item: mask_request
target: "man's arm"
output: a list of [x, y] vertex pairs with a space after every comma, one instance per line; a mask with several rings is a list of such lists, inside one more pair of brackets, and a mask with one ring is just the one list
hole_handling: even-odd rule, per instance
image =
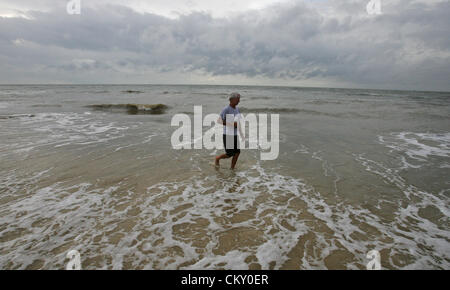
[[226, 123], [226, 121], [221, 122], [224, 123], [222, 124], [226, 126], [229, 125], [230, 126], [234, 126], [234, 128], [237, 128], [237, 122], [231, 123]]

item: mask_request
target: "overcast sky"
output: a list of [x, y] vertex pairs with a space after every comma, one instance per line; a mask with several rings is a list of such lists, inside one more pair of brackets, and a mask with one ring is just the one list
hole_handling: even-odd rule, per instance
[[450, 0], [381, 0], [381, 15], [369, 15], [366, 10], [367, 0], [257, 0], [221, 1], [209, 0], [155, 0], [149, 1], [81, 0], [81, 14], [67, 14], [66, 6], [69, 0], [0, 0], [0, 83], [130, 83], [264, 85], [316, 86], [450, 91]]

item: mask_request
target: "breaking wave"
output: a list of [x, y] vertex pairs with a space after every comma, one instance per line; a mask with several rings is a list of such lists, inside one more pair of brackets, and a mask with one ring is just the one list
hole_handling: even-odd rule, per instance
[[96, 104], [92, 105], [85, 106], [95, 110], [110, 111], [115, 111], [126, 112], [129, 114], [164, 114], [169, 107], [163, 104]]

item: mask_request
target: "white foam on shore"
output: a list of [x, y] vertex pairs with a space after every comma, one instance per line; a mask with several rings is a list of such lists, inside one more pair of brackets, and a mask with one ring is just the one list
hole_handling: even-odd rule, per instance
[[[14, 250], [0, 258], [0, 266], [4, 268], [9, 261], [23, 269], [35, 259], [45, 259], [50, 267], [61, 264], [61, 257], [52, 257], [49, 251], [69, 241], [86, 249], [81, 255], [85, 258], [101, 255], [111, 256], [113, 268], [122, 268], [127, 256], [132, 255], [134, 265], [150, 269], [176, 269], [182, 264], [192, 260], [197, 261], [186, 268], [213, 268], [220, 267], [232, 269], [249, 267], [243, 260], [251, 254], [256, 255], [262, 267], [267, 269], [272, 261], [279, 268], [287, 258], [286, 254], [296, 243], [298, 237], [305, 232], [305, 225], [301, 219], [295, 218], [298, 213], [289, 206], [289, 201], [281, 204], [272, 198], [281, 198], [286, 194], [290, 199], [301, 196], [307, 188], [299, 181], [265, 173], [258, 165], [251, 170], [255, 173], [260, 172], [260, 177], [248, 177], [245, 172], [239, 173], [237, 178], [243, 181], [240, 185], [230, 183], [226, 180], [217, 180], [217, 186], [210, 183], [210, 177], [200, 180], [195, 179], [172, 183], [161, 182], [147, 189], [147, 193], [138, 195], [130, 190], [128, 195], [117, 194], [120, 183], [114, 187], [102, 189], [86, 183], [66, 187], [61, 182], [42, 188], [29, 188], [29, 193], [24, 198], [1, 206], [8, 206], [3, 219], [9, 224], [0, 234], [12, 232], [20, 228], [28, 229], [29, 233], [17, 237], [3, 244], [2, 248], [14, 247]], [[232, 228], [253, 229], [261, 241], [248, 247], [241, 248], [245, 243], [225, 252], [225, 256], [214, 254], [218, 250], [219, 238]], [[127, 230], [117, 230], [124, 235], [117, 246], [107, 242], [110, 237], [105, 236], [101, 242], [93, 243], [92, 238], [113, 230], [127, 217], [127, 212], [131, 207], [140, 208], [136, 225]], [[195, 224], [201, 218], [207, 223], [205, 230], [207, 243], [204, 249], [192, 244], [194, 240], [173, 231], [179, 225]], [[236, 214], [257, 205], [257, 215], [232, 224], [230, 220]], [[263, 214], [272, 220], [273, 227], [264, 229], [260, 215]], [[182, 255], [167, 254], [175, 247], [182, 250]], [[123, 203], [131, 203], [125, 209], [118, 211], [113, 209]], [[150, 234], [146, 239], [136, 239], [144, 230]], [[257, 202], [262, 193], [268, 194], [265, 201]], [[177, 212], [177, 208], [187, 204], [193, 205]], [[34, 221], [44, 220], [41, 226], [32, 225]], [[293, 227], [294, 231], [285, 228], [284, 221]], [[50, 245], [45, 246], [48, 236], [52, 236]], [[11, 195], [16, 191], [11, 183]], [[276, 233], [271, 234], [270, 229], [276, 229]], [[277, 245], [278, 249], [274, 249], [269, 245]], [[270, 213], [263, 212], [270, 209]], [[19, 244], [23, 246], [12, 247]]]
[[[403, 168], [420, 168], [423, 163], [427, 163], [431, 157], [441, 157], [443, 160], [450, 157], [450, 133], [424, 133], [402, 132], [397, 133], [393, 133], [388, 136], [378, 136], [379, 143], [389, 148], [398, 153], [402, 154]], [[430, 145], [429, 142], [430, 142], [436, 145]]]
[[[355, 155], [355, 160], [359, 162], [366, 170], [379, 176], [387, 183], [391, 184], [404, 193], [408, 200], [406, 208], [402, 199], [398, 204], [398, 212], [395, 218], [395, 222], [388, 225], [382, 225], [378, 223], [377, 228], [394, 237], [397, 245], [401, 245], [397, 251], [405, 253], [411, 249], [415, 252], [415, 262], [405, 266], [405, 269], [425, 269], [434, 264], [437, 259], [442, 260], [440, 267], [447, 268], [450, 266], [448, 253], [450, 248], [450, 234], [448, 229], [442, 226], [446, 224], [437, 224], [425, 218], [420, 215], [420, 210], [430, 207], [436, 208], [443, 216], [446, 221], [450, 218], [450, 203], [447, 197], [443, 194], [433, 194], [408, 183], [400, 174], [401, 169], [392, 169], [387, 167], [381, 163], [367, 158], [363, 154]], [[432, 249], [432, 252], [425, 253], [424, 248]]]
[[[23, 197], [1, 204], [2, 218], [7, 225], [0, 233], [4, 237], [10, 237], [0, 247], [5, 254], [0, 257], [0, 268], [13, 267], [24, 269], [37, 259], [45, 260], [44, 268], [64, 268], [66, 249], [78, 248], [83, 260], [99, 259], [99, 264], [87, 268], [106, 269], [138, 268], [151, 269], [249, 269], [248, 259], [252, 259], [264, 269], [279, 269], [289, 260], [288, 256], [302, 237], [306, 239], [304, 255], [297, 260], [300, 268], [325, 269], [324, 259], [337, 250], [344, 250], [355, 256], [346, 266], [350, 269], [363, 268], [367, 262], [365, 255], [372, 248], [390, 250], [390, 260], [395, 255], [406, 255], [413, 249], [415, 261], [402, 268], [448, 267], [449, 232], [418, 215], [419, 209], [429, 205], [435, 206], [448, 217], [449, 202], [411, 186], [394, 171], [361, 155], [355, 155], [355, 160], [368, 171], [380, 176], [403, 191], [409, 199], [413, 198], [420, 200], [405, 207], [399, 205], [394, 223], [386, 222], [367, 208], [342, 201], [332, 205], [320, 193], [300, 179], [278, 174], [255, 164], [247, 170], [239, 171], [228, 176], [214, 175], [198, 176], [175, 182], [159, 182], [139, 192], [125, 180], [104, 188], [85, 182], [69, 186], [59, 182], [39, 188], [39, 179], [52, 174], [50, 169], [27, 178], [18, 176], [18, 172], [10, 172], [0, 184], [4, 188], [8, 188], [5, 197], [23, 192]], [[380, 236], [369, 234], [361, 227], [362, 222], [380, 231]], [[364, 239], [354, 238], [355, 233], [363, 235]], [[325, 159], [316, 152], [315, 157]], [[439, 261], [436, 256], [444, 258]]]

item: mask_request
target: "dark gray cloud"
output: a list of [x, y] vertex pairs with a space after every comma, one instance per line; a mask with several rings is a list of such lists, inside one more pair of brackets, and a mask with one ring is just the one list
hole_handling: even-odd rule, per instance
[[0, 78], [7, 83], [39, 82], [115, 82], [123, 76], [136, 80], [153, 82], [144, 75], [176, 72], [179, 78], [193, 73], [197, 76], [196, 81], [207, 83], [209, 77], [248, 78], [264, 78], [282, 82], [288, 80], [292, 83], [298, 81], [302, 84], [319, 80], [324, 84], [360, 87], [438, 90], [450, 90], [450, 41], [448, 36], [450, 3], [446, 1], [422, 2], [396, 1], [385, 7], [381, 15], [367, 15], [365, 8], [366, 1], [322, 1], [328, 5], [328, 10], [304, 3], [274, 5], [266, 9], [242, 12], [234, 17], [214, 18], [210, 14], [196, 12], [173, 19], [149, 13], [139, 13], [127, 7], [112, 5], [83, 9], [81, 15], [67, 15], [64, 5], [47, 12], [29, 12], [30, 18], [0, 18]]

